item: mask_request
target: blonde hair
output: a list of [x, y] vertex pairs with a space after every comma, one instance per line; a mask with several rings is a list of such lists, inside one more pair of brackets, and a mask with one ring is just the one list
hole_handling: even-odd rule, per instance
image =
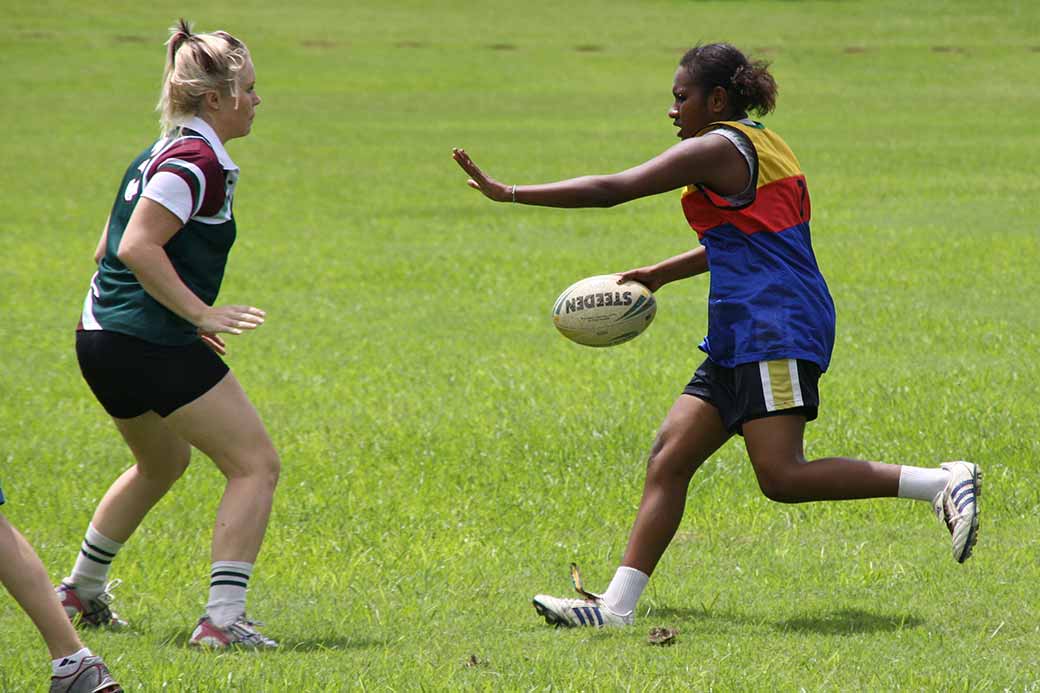
[[224, 31], [199, 34], [193, 34], [189, 23], [182, 18], [170, 29], [171, 35], [166, 44], [167, 52], [161, 93], [157, 108], [160, 114], [161, 132], [166, 136], [190, 118], [201, 113], [205, 93], [214, 90], [233, 97], [239, 98], [238, 75], [249, 59], [249, 53], [245, 44]]

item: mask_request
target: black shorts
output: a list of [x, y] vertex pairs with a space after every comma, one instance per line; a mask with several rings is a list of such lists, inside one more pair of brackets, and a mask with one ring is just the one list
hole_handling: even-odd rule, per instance
[[771, 416], [796, 414], [803, 415], [808, 422], [817, 418], [819, 403], [818, 383], [821, 373], [819, 366], [809, 361], [789, 359], [742, 364], [732, 368], [725, 368], [707, 358], [699, 367], [691, 380], [683, 390], [683, 394], [695, 396], [712, 404], [717, 408], [727, 430], [742, 435], [742, 423]]
[[110, 416], [122, 419], [132, 418], [153, 410], [162, 417], [193, 401], [211, 389], [228, 373], [229, 368], [201, 339], [186, 346], [170, 346], [155, 344], [129, 335], [103, 330], [81, 330], [77, 332], [76, 349], [81, 372], [95, 396]]

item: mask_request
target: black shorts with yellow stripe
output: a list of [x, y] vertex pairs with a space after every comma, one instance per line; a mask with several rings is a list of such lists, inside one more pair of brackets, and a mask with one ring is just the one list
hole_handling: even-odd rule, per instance
[[748, 363], [729, 368], [718, 365], [709, 358], [700, 365], [682, 393], [708, 401], [718, 409], [725, 427], [732, 433], [742, 434], [742, 423], [756, 419], [779, 415], [803, 415], [808, 422], [817, 418], [819, 405], [818, 382], [822, 372], [817, 364], [806, 360], [786, 359]]

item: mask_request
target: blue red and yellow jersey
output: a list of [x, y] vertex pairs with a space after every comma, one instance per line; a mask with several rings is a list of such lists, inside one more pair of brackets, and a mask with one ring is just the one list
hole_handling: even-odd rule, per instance
[[756, 156], [751, 163], [751, 177], [755, 192], [750, 203], [732, 207], [727, 200], [701, 185], [688, 186], [682, 193], [682, 206], [687, 220], [706, 249], [710, 274], [708, 333], [699, 347], [716, 363], [731, 368], [743, 363], [790, 358], [808, 360], [827, 370], [834, 344], [835, 314], [833, 302], [812, 249], [809, 224], [811, 209], [806, 179], [794, 154], [780, 137], [755, 121], [714, 122], [696, 136], [702, 136], [722, 127], [735, 131], [751, 142]]

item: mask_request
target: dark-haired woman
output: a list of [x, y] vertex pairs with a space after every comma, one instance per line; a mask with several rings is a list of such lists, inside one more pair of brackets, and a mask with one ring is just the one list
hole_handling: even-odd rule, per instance
[[209, 601], [189, 640], [190, 646], [268, 648], [277, 646], [246, 617], [246, 590], [266, 529], [280, 468], [280, 459], [254, 406], [221, 358], [226, 346], [217, 333], [240, 334], [263, 324], [264, 312], [246, 305], [214, 305], [237, 231], [232, 202], [240, 171], [224, 147], [228, 141], [248, 135], [260, 100], [255, 88], [255, 70], [246, 45], [226, 32], [195, 34], [183, 20], [171, 32], [159, 106], [162, 136], [133, 160], [124, 175], [95, 255], [98, 266], [84, 303], [75, 346], [82, 374], [136, 459], [107, 490], [89, 524], [71, 573], [56, 590], [69, 617], [85, 626], [123, 627], [127, 624], [110, 609], [109, 572], [119, 551], [146, 515], [186, 470], [193, 446], [210, 457], [228, 480], [217, 513], [212, 542]]
[[770, 499], [786, 503], [898, 496], [930, 502], [952, 534], [954, 559], [966, 561], [977, 538], [980, 473], [976, 464], [957, 460], [932, 469], [835, 457], [806, 461], [803, 442], [804, 425], [818, 416], [818, 380], [828, 367], [834, 339], [835, 312], [829, 291], [817, 264], [810, 241], [810, 200], [806, 180], [794, 155], [779, 136], [748, 115], [765, 115], [774, 109], [777, 88], [765, 62], [751, 61], [730, 44], [698, 45], [683, 56], [673, 79], [673, 106], [667, 111], [681, 141], [645, 163], [613, 175], [595, 175], [536, 185], [506, 185], [485, 174], [461, 148], [452, 154], [470, 178], [467, 183], [494, 201], [556, 207], [608, 207], [646, 196], [682, 189], [682, 208], [687, 221], [698, 236], [701, 246], [653, 265], [620, 273], [618, 282], [635, 279], [654, 291], [671, 282], [710, 272], [707, 337], [699, 345], [707, 356], [668, 412], [650, 452], [643, 495], [620, 567], [603, 595], [580, 590], [583, 600], [537, 595], [532, 603], [548, 623], [564, 626], [621, 626], [633, 623], [636, 603], [682, 519], [689, 482], [699, 466], [734, 434], [742, 435], [761, 490]]

